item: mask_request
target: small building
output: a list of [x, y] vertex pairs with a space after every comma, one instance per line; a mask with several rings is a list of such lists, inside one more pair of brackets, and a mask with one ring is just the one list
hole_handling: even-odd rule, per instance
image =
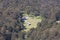
[[27, 25], [30, 26], [32, 24], [29, 22], [27, 22]]
[[24, 21], [28, 19], [28, 17], [24, 16], [22, 17], [22, 21]]
[[60, 21], [56, 21], [56, 23], [60, 23]]

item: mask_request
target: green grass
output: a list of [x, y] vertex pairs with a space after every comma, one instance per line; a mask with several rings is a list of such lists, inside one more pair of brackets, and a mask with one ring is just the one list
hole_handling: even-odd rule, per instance
[[[26, 29], [23, 31], [27, 32], [31, 30], [29, 29], [36, 28], [37, 28], [37, 23], [42, 21], [42, 17], [40, 16], [36, 16], [38, 17], [31, 15], [25, 14], [23, 15], [28, 17], [28, 18], [24, 23], [24, 25]], [[27, 25], [27, 22], [30, 22], [31, 24], [32, 25]]]

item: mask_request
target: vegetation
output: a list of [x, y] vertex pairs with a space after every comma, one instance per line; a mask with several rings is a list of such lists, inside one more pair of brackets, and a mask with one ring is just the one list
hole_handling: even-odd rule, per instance
[[[25, 19], [24, 25], [26, 29], [23, 31], [29, 32], [27, 31], [31, 31], [29, 30], [33, 28], [37, 28], [38, 21], [39, 23], [40, 21], [40, 24], [43, 18], [41, 16], [37, 16], [25, 14], [23, 15], [29, 18], [26, 20]], [[28, 22], [32, 24], [30, 25], [28, 25]]]
[[[60, 23], [56, 23], [56, 21], [60, 21], [60, 0], [0, 0], [0, 40], [60, 40]], [[21, 20], [23, 16], [27, 16], [30, 17], [27, 21], [31, 22], [32, 23], [31, 26], [27, 26], [26, 26], [25, 22], [21, 22], [23, 21]], [[23, 31], [22, 33], [22, 30], [25, 30], [29, 28], [30, 27], [30, 28], [32, 27], [34, 28], [28, 30], [30, 31], [28, 32]], [[41, 19], [41, 23], [36, 23], [40, 21]]]

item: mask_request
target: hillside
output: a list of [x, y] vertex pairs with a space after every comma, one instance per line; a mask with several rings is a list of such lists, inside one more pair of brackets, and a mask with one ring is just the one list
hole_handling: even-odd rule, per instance
[[[60, 40], [60, 0], [0, 0], [0, 40]], [[26, 14], [30, 15], [28, 19], [26, 20], [29, 21], [32, 25], [29, 26], [29, 27], [23, 24], [25, 23], [22, 21], [22, 17], [25, 16], [22, 14]], [[29, 28], [30, 26], [30, 28], [33, 27], [37, 27], [35, 28], [29, 29], [29, 32], [25, 32], [21, 30], [25, 30]], [[40, 17], [39, 20], [36, 16], [38, 15]], [[44, 19], [40, 22], [39, 22], [41, 18], [42, 19]], [[34, 15], [32, 18], [30, 16], [31, 16], [33, 15]], [[31, 15], [29, 14], [33, 14]]]

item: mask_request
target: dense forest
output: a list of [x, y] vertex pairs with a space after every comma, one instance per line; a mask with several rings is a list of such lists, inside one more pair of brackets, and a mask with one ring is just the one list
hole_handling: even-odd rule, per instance
[[[60, 40], [60, 0], [0, 0], [0, 40]], [[37, 28], [35, 30], [34, 28], [30, 30], [30, 31], [26, 33], [27, 32], [22, 32], [22, 30], [26, 29], [23, 24], [22, 20], [20, 19], [23, 17], [23, 13], [24, 14], [27, 13], [28, 15], [31, 14], [36, 16], [37, 15], [44, 17], [44, 20], [40, 23], [37, 24]]]

